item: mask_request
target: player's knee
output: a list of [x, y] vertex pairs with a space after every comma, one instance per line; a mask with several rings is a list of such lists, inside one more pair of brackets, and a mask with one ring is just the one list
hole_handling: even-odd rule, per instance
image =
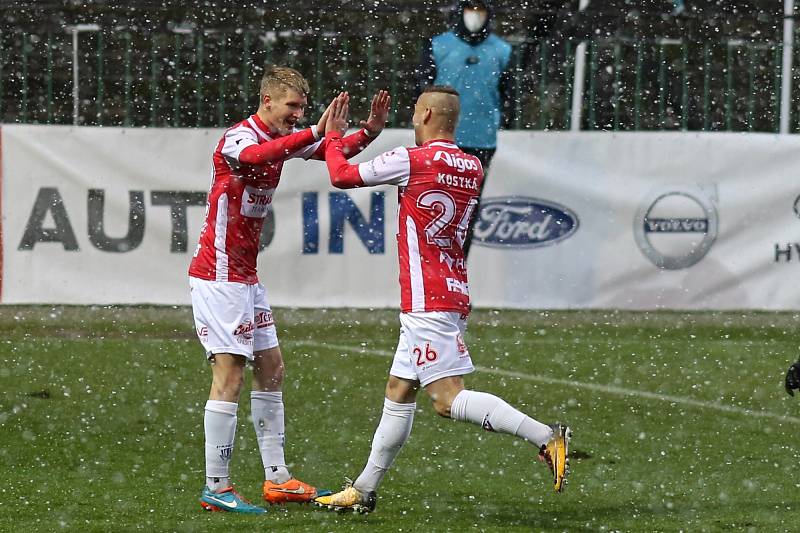
[[447, 418], [451, 418], [451, 408], [452, 402], [447, 398], [432, 396], [431, 398], [433, 406], [437, 414], [442, 417]]
[[213, 378], [213, 386], [220, 395], [238, 397], [243, 387], [244, 381], [244, 375], [240, 368], [235, 368], [222, 369], [215, 371]]
[[280, 388], [285, 378], [285, 371], [282, 364], [276, 367], [264, 368], [254, 368], [253, 378], [254, 376], [254, 390], [276, 390]]

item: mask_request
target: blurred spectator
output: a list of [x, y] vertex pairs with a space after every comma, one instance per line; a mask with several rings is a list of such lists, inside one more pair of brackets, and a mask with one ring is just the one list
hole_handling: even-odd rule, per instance
[[[503, 112], [513, 101], [512, 46], [491, 31], [493, 12], [491, 3], [487, 0], [461, 0], [454, 7], [452, 17], [452, 30], [434, 37], [424, 44], [420, 66], [417, 72], [417, 92], [421, 93], [426, 85], [449, 85], [459, 92], [461, 100], [461, 111], [456, 132], [456, 143], [463, 151], [479, 157], [486, 175], [497, 145], [497, 132], [500, 126]], [[466, 259], [471, 244], [472, 228], [479, 209], [474, 209], [463, 249]]]

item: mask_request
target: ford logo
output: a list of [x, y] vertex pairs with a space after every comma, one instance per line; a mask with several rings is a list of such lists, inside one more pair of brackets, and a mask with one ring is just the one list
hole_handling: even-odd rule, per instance
[[532, 198], [515, 196], [491, 198], [482, 200], [478, 217], [474, 224], [473, 235], [474, 242], [488, 247], [514, 247], [529, 248], [547, 246], [568, 238], [578, 229], [579, 223], [577, 215], [569, 209], [553, 202]]

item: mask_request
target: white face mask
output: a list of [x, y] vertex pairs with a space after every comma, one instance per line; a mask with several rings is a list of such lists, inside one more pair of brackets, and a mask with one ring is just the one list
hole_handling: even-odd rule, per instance
[[464, 25], [469, 32], [474, 33], [480, 31], [485, 25], [487, 18], [487, 14], [485, 10], [471, 9], [466, 9], [463, 14]]

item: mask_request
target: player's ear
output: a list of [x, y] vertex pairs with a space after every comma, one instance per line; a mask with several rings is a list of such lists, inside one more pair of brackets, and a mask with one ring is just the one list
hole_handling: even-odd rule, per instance
[[270, 94], [266, 93], [261, 96], [262, 100], [261, 102], [264, 107], [268, 109], [271, 107], [271, 99]]
[[426, 108], [424, 113], [423, 116], [422, 122], [423, 124], [427, 124], [430, 120], [433, 114], [432, 109], [430, 108]]

